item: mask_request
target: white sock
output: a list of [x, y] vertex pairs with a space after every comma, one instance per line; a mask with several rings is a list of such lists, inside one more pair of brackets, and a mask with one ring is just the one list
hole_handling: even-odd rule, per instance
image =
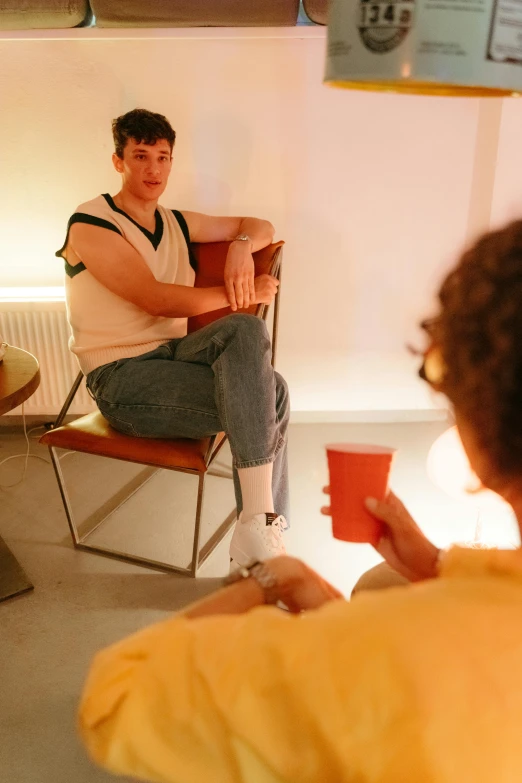
[[269, 463], [258, 466], [240, 469], [238, 469], [238, 473], [241, 489], [243, 505], [243, 519], [245, 519], [259, 513], [274, 513], [274, 508], [272, 490], [272, 479], [273, 463]]

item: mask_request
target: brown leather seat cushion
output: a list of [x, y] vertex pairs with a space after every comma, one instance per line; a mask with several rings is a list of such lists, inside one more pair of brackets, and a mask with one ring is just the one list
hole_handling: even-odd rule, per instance
[[303, 5], [305, 12], [310, 19], [317, 24], [325, 25], [327, 24], [329, 0], [303, 0]]
[[[58, 428], [49, 431], [40, 439], [41, 443], [51, 446], [149, 465], [173, 469], [180, 468], [202, 472], [206, 470], [205, 458], [210, 442], [210, 437], [197, 440], [185, 439], [158, 439], [130, 437], [114, 430], [100, 412], [96, 411]], [[222, 432], [218, 437], [216, 444], [225, 436]]]
[[147, 0], [91, 0], [91, 5], [99, 27], [158, 27], [239, 26], [293, 26], [297, 23], [299, 0]]
[[70, 28], [80, 25], [90, 18], [90, 10], [88, 0], [22, 0], [0, 0], [0, 29], [5, 30], [59, 28]]

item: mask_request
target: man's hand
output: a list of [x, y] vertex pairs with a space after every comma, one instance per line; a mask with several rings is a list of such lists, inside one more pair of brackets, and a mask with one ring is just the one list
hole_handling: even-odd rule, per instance
[[366, 506], [370, 513], [384, 523], [384, 532], [376, 548], [389, 565], [411, 581], [419, 581], [437, 576], [437, 561], [440, 550], [426, 538], [401, 501], [390, 491], [385, 502], [380, 502], [372, 498], [366, 500]]
[[270, 569], [278, 579], [278, 590], [277, 594], [280, 601], [286, 605], [291, 612], [298, 613], [305, 610], [317, 609], [330, 601], [344, 598], [341, 593], [303, 562], [295, 558], [287, 556], [280, 556], [269, 560]]
[[255, 269], [250, 242], [242, 240], [237, 240], [230, 243], [224, 273], [224, 283], [230, 306], [232, 310], [247, 308], [256, 302], [254, 280]]
[[[290, 556], [280, 556], [269, 560], [270, 570], [277, 579], [276, 598], [283, 603], [293, 613], [319, 608], [329, 601], [343, 598], [341, 593], [301, 561]], [[183, 614], [188, 620], [220, 614], [242, 614], [264, 603], [264, 590], [255, 579], [245, 579], [228, 586], [206, 597], [185, 609]]]
[[262, 274], [254, 279], [254, 298], [250, 304], [265, 304], [270, 305], [273, 301], [279, 285], [279, 281], [274, 277], [268, 274]]

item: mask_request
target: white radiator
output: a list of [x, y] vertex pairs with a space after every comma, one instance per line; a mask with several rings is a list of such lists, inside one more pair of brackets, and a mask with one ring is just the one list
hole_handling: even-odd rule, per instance
[[[69, 328], [67, 321], [64, 301], [0, 301], [0, 334], [7, 343], [29, 351], [38, 359], [40, 365], [41, 381], [39, 388], [24, 404], [24, 412], [28, 415], [53, 415], [58, 413], [65, 400], [79, 369], [76, 359], [68, 350]], [[83, 383], [80, 387], [69, 410], [70, 413], [81, 414], [94, 410], [95, 406]], [[14, 415], [21, 415], [21, 406], [9, 412]]]

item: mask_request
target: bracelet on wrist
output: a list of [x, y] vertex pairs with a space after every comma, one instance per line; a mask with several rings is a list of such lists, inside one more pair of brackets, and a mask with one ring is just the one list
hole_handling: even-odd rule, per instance
[[262, 590], [265, 604], [276, 604], [278, 601], [278, 589], [279, 585], [278, 580], [270, 566], [266, 561], [253, 561], [249, 565], [241, 567], [225, 577], [223, 585], [230, 585], [245, 579], [253, 579], [258, 583]]
[[251, 237], [249, 235], [241, 233], [236, 236], [232, 241], [235, 242], [237, 241], [242, 242], [248, 243], [248, 247], [249, 247], [251, 251], [253, 247], [253, 241]]

